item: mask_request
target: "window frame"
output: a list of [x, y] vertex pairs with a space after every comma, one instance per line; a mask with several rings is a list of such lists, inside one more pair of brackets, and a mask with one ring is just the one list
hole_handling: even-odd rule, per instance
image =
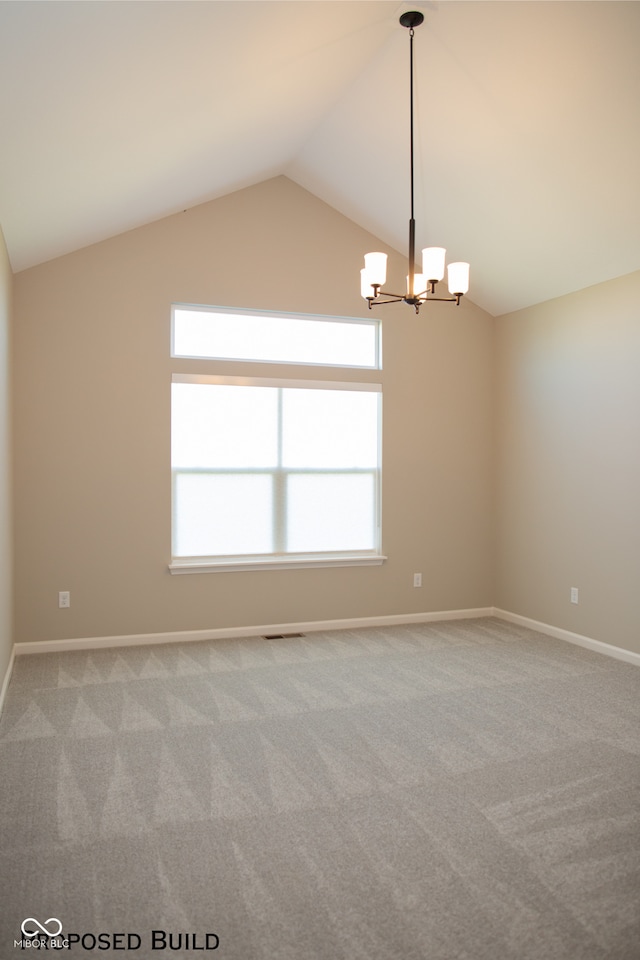
[[[382, 384], [375, 382], [299, 379], [286, 379], [275, 377], [250, 377], [216, 374], [173, 372], [170, 383], [213, 384], [287, 389], [361, 391], [378, 395], [377, 463], [374, 467], [343, 471], [349, 473], [372, 473], [374, 481], [374, 547], [368, 550], [320, 551], [297, 553], [274, 552], [269, 554], [204, 556], [175, 556], [176, 505], [175, 486], [177, 474], [191, 471], [171, 466], [171, 498], [172, 558], [169, 569], [172, 574], [290, 569], [295, 568], [313, 568], [333, 566], [361, 566], [380, 565], [387, 559], [381, 550], [382, 477]], [[321, 468], [286, 468], [280, 465], [270, 468], [252, 468], [246, 472], [262, 472], [280, 477], [300, 472], [307, 474], [327, 472]], [[201, 472], [227, 472], [214, 469], [209, 471], [205, 467]], [[344, 472], [338, 469], [329, 472]]]
[[[382, 370], [381, 325], [380, 319], [376, 317], [365, 318], [334, 316], [243, 308], [175, 303], [171, 307], [171, 343], [170, 352], [171, 358], [176, 360], [209, 361], [235, 364], [253, 364], [282, 365], [313, 368], [322, 367], [327, 369]], [[372, 327], [375, 331], [374, 364], [343, 364], [323, 361], [315, 362], [304, 360], [259, 359], [248, 357], [236, 357], [212, 355], [197, 355], [176, 353], [175, 342], [176, 311], [186, 311], [215, 314], [246, 316], [265, 318], [279, 318], [326, 323], [354, 324]]]

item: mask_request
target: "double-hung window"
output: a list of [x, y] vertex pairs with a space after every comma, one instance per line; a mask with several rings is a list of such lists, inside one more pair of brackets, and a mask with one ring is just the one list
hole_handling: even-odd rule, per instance
[[[215, 361], [216, 370], [174, 373], [172, 379], [172, 573], [227, 569], [381, 563], [381, 385], [370, 379], [347, 379], [344, 371], [380, 369], [379, 322], [183, 306], [173, 308], [173, 356]], [[274, 363], [296, 364], [295, 378], [257, 376]]]

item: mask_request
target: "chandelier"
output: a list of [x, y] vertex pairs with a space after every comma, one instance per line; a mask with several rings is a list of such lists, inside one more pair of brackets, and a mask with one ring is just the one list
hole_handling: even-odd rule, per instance
[[361, 271], [361, 296], [368, 301], [369, 309], [375, 304], [393, 303], [402, 301], [414, 307], [417, 314], [421, 305], [433, 300], [453, 302], [459, 305], [461, 298], [469, 289], [469, 264], [465, 262], [449, 263], [447, 267], [447, 280], [450, 297], [436, 296], [436, 285], [444, 278], [446, 250], [441, 247], [428, 247], [422, 250], [422, 273], [416, 272], [415, 263], [414, 175], [414, 88], [413, 49], [414, 28], [424, 21], [423, 13], [415, 12], [404, 12], [398, 21], [402, 26], [409, 29], [410, 45], [410, 187], [411, 212], [409, 226], [409, 241], [407, 291], [404, 295], [391, 293], [382, 289], [386, 281], [387, 253], [371, 252], [364, 255], [365, 266]]

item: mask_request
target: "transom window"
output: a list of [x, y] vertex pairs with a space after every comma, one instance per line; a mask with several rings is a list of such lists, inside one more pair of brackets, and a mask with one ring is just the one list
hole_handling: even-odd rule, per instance
[[172, 318], [172, 356], [187, 358], [212, 358], [233, 360], [372, 368], [380, 369], [379, 332], [379, 321], [344, 318], [331, 318], [309, 315], [282, 314], [226, 308], [194, 307], [174, 306]]

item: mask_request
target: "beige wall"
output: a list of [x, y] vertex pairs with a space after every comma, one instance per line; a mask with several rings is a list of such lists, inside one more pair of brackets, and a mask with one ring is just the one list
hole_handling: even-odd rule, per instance
[[0, 689], [5, 677], [13, 643], [12, 604], [12, 571], [11, 476], [10, 411], [10, 341], [12, 276], [3, 235], [0, 228]]
[[[640, 653], [640, 276], [639, 272], [500, 318], [497, 322], [497, 561], [496, 606], [521, 615]], [[579, 605], [570, 604], [570, 587], [579, 587]]]
[[[170, 304], [175, 301], [358, 316], [368, 315], [358, 290], [362, 254], [380, 242], [282, 176], [31, 269], [15, 277], [16, 640], [25, 641], [212, 628], [457, 609], [490, 605], [493, 601], [492, 430], [493, 319], [468, 301], [459, 307], [436, 304], [418, 317], [405, 305], [383, 307], [384, 463], [383, 549], [390, 559], [380, 567], [366, 567], [172, 576], [166, 571], [170, 555], [169, 390], [171, 371], [199, 368], [190, 360], [172, 364], [169, 357]], [[58, 590], [71, 590], [71, 609], [57, 609]], [[403, 284], [404, 264], [395, 255], [395, 285]], [[423, 588], [412, 587], [413, 571], [423, 572]]]

